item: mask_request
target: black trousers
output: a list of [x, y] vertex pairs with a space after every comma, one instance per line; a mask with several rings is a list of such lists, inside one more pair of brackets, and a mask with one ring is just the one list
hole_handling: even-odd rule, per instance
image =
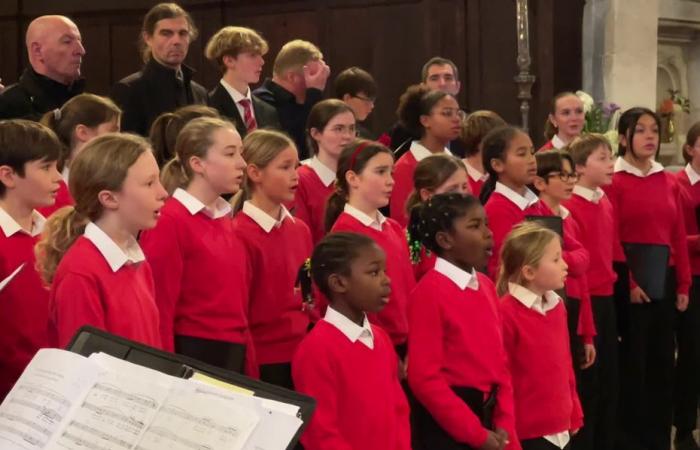
[[579, 370], [577, 374], [578, 391], [584, 414], [584, 426], [577, 435], [572, 436], [571, 445], [572, 450], [615, 450], [615, 441], [618, 400], [619, 370], [618, 334], [615, 302], [611, 296], [605, 297], [594, 296], [591, 300], [593, 315], [597, 333], [594, 341], [596, 349], [596, 361], [591, 367], [585, 370]]
[[691, 437], [692, 432], [696, 427], [697, 420], [698, 398], [700, 392], [700, 276], [694, 276], [690, 293], [690, 300], [688, 308], [685, 312], [676, 312], [676, 337], [677, 353], [674, 398], [674, 424], [676, 428], [676, 439], [681, 441]]
[[291, 363], [277, 363], [275, 364], [263, 364], [259, 366], [260, 374], [260, 379], [265, 382], [286, 388], [294, 391], [294, 387], [291, 372]]
[[184, 355], [191, 357], [214, 366], [233, 371], [242, 374], [244, 370], [246, 347], [244, 344], [225, 342], [189, 336], [178, 335], [174, 337], [175, 352]]
[[[521, 440], [521, 445], [523, 450], [560, 450], [560, 448], [552, 443], [543, 438], [536, 438], [532, 439]], [[571, 446], [571, 440], [564, 448], [564, 450], [568, 450]]]
[[625, 267], [619, 277], [617, 291], [620, 297], [616, 299], [619, 315], [623, 315], [619, 323], [624, 324], [620, 331], [620, 405], [618, 419], [619, 426], [617, 448], [624, 450], [669, 450], [673, 404], [674, 360], [674, 331], [676, 292], [676, 282], [675, 271], [672, 267], [667, 271], [666, 290], [664, 298], [651, 303], [631, 304], [629, 300], [629, 288], [627, 272]]

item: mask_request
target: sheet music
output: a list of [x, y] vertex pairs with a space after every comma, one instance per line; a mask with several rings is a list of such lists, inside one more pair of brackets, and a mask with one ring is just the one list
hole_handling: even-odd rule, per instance
[[169, 392], [169, 387], [139, 379], [126, 377], [118, 373], [108, 372], [103, 374], [89, 390], [83, 400], [70, 412], [71, 420], [54, 437], [47, 448], [52, 450], [57, 449], [123, 450], [128, 450], [133, 448], [145, 431], [147, 424], [151, 422], [163, 403]]
[[259, 421], [259, 416], [249, 409], [239, 407], [222, 399], [195, 392], [174, 393], [166, 402], [136, 447], [137, 450], [241, 450]]
[[20, 271], [23, 267], [24, 267], [25, 263], [21, 263], [13, 272], [0, 282], [0, 291], [2, 291], [7, 285]]
[[47, 443], [75, 402], [79, 400], [87, 386], [93, 384], [99, 373], [98, 367], [80, 355], [56, 349], [42, 349], [34, 357], [0, 407], [0, 447], [4, 450], [31, 450], [44, 448]]

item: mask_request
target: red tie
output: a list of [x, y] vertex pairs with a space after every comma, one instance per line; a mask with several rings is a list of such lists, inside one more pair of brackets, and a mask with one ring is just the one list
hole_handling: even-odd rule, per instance
[[239, 101], [239, 105], [243, 106], [244, 112], [244, 121], [247, 132], [253, 132], [257, 127], [257, 123], [252, 111], [251, 105], [251, 101], [248, 99], [243, 99]]

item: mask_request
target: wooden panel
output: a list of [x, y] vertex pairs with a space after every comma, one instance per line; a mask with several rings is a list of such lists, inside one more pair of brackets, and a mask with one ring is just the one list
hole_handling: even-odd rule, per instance
[[20, 36], [16, 20], [8, 19], [0, 20], [0, 61], [3, 61], [0, 65], [0, 76], [2, 83], [6, 86], [16, 81], [21, 71], [19, 64], [21, 56], [17, 53], [24, 50], [24, 44], [18, 41]]

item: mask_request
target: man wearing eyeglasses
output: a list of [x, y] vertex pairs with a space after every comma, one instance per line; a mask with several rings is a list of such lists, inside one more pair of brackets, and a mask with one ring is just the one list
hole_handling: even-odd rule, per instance
[[378, 136], [363, 123], [367, 118], [374, 108], [375, 101], [377, 93], [377, 86], [375, 81], [371, 74], [364, 70], [358, 67], [351, 67], [341, 72], [336, 78], [334, 82], [334, 96], [348, 105], [354, 112], [357, 122], [356, 127], [360, 138], [375, 140]]

